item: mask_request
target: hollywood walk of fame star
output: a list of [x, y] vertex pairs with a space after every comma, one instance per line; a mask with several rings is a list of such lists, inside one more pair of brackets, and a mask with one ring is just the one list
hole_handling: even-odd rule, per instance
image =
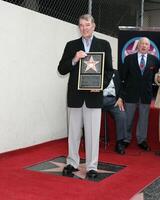
[[[78, 167], [79, 171], [75, 172], [74, 171], [74, 175], [75, 175], [80, 178], [83, 179], [85, 179], [86, 175], [86, 169], [85, 164], [80, 164], [79, 169]], [[102, 173], [106, 173], [109, 174], [107, 173], [112, 174], [116, 172], [110, 171], [105, 170], [97, 169], [97, 171], [99, 174]]]
[[62, 172], [64, 167], [65, 167], [66, 164], [64, 163], [52, 161], [49, 161], [50, 164], [53, 164], [53, 168], [45, 169], [39, 171], [48, 172]]
[[85, 70], [85, 72], [89, 70], [90, 69], [91, 69], [97, 72], [96, 64], [100, 63], [98, 62], [100, 61], [96, 61], [92, 58], [94, 57], [92, 55], [88, 61], [84, 61], [84, 62], [87, 66]]
[[[47, 173], [51, 172], [50, 173], [62, 172], [65, 165], [66, 167], [66, 164], [64, 163], [52, 161], [49, 161], [50, 164], [53, 164], [53, 168], [45, 169], [39, 171], [44, 172], [49, 172]], [[81, 179], [85, 179], [86, 175], [86, 167], [84, 163], [81, 163], [78, 168], [80, 170], [72, 173], [77, 177]], [[109, 174], [113, 174], [117, 172], [112, 171], [97, 169], [97, 171], [100, 175], [102, 173]], [[58, 167], [55, 167], [56, 166]]]

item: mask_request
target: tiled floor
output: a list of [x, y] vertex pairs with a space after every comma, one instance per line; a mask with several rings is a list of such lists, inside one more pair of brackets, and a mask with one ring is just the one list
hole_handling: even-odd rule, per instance
[[145, 187], [142, 191], [133, 197], [132, 200], [160, 200], [160, 177], [158, 178], [152, 182], [149, 186]]
[[[62, 176], [62, 171], [64, 167], [66, 162], [66, 158], [63, 156], [55, 158], [54, 158], [50, 160], [41, 162], [41, 163], [36, 164], [26, 168], [29, 170], [42, 172], [44, 173], [48, 173], [52, 175], [58, 175]], [[98, 182], [114, 174], [120, 170], [122, 170], [125, 166], [108, 163], [99, 162], [98, 167], [98, 174], [97, 178], [90, 180], [93, 181]], [[70, 177], [86, 180], [86, 176], [85, 161], [86, 160], [82, 159], [81, 160], [79, 168], [79, 171], [72, 173], [74, 174]]]

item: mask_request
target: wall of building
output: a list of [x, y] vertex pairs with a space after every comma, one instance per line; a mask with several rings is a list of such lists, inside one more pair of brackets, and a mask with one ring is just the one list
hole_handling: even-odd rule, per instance
[[[66, 99], [66, 91], [68, 76], [61, 77], [56, 70], [65, 45], [67, 41], [79, 37], [79, 34], [77, 26], [64, 22], [12, 4], [0, 0], [0, 86], [0, 153], [30, 146], [65, 137], [67, 136]], [[117, 40], [113, 38], [97, 33], [97, 35], [110, 41], [111, 43], [113, 53], [114, 67], [116, 67], [117, 53]]]

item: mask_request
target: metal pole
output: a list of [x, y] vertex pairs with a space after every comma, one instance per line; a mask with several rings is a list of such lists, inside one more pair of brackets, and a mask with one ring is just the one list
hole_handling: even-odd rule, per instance
[[92, 15], [92, 0], [88, 0], [88, 14]]
[[140, 27], [144, 26], [143, 25], [144, 11], [144, 0], [142, 0], [141, 3], [141, 12], [140, 17], [141, 15], [140, 20]]

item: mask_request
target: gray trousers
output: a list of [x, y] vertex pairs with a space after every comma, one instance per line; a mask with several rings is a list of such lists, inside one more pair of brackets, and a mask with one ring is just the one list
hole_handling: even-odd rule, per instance
[[116, 137], [117, 141], [119, 140], [123, 140], [125, 138], [126, 132], [126, 115], [125, 111], [120, 111], [118, 106], [114, 107], [116, 106], [113, 107], [109, 109], [105, 109], [105, 108], [104, 106], [103, 111], [111, 113], [111, 114], [113, 117], [115, 121], [116, 125]]
[[147, 137], [148, 121], [150, 106], [149, 104], [135, 103], [126, 103], [125, 106], [127, 121], [127, 130], [125, 138], [125, 140], [123, 141], [130, 142], [132, 138], [132, 130], [134, 117], [136, 109], [137, 107], [138, 109], [138, 121], [136, 129], [136, 135], [138, 144], [143, 143], [141, 142], [146, 141]]
[[98, 163], [99, 149], [99, 137], [100, 133], [101, 115], [101, 108], [87, 108], [85, 104], [80, 108], [68, 108], [68, 126], [69, 130], [68, 141], [69, 153], [67, 159], [67, 164], [70, 164], [76, 168], [78, 168], [80, 162], [79, 151], [80, 142], [82, 134], [82, 129], [84, 126], [85, 141], [86, 161], [86, 169], [87, 171], [92, 170], [97, 170]]

